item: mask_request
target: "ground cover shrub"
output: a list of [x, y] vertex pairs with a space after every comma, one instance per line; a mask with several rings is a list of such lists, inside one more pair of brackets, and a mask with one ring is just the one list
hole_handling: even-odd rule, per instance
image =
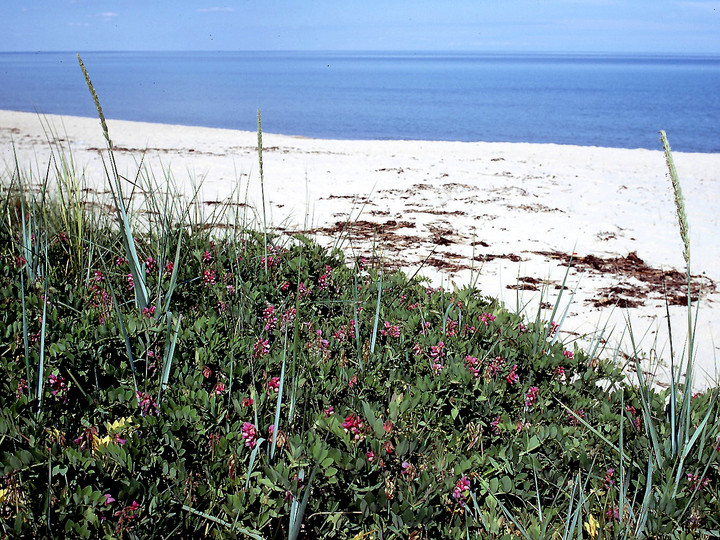
[[[701, 535], [718, 530], [717, 389], [693, 397], [689, 425], [707, 425], [682, 457], [672, 454], [665, 392], [632, 386], [613, 362], [561, 343], [556, 322], [525, 319], [472, 287], [444, 290], [400, 273], [384, 274], [361, 258], [347, 264], [341, 252], [325, 250], [306, 237], [281, 238], [243, 229], [223, 236], [175, 222], [172, 235], [133, 235], [151, 304], [140, 309], [121, 233], [109, 224], [91, 231], [97, 255], [80, 266], [53, 200], [35, 201], [26, 193], [9, 196], [0, 232], [0, 402], [0, 534], [6, 537], [153, 537], [358, 538], [577, 537]], [[654, 439], [668, 462], [658, 468], [653, 450]], [[168, 308], [157, 302], [175, 279]], [[31, 238], [22, 228], [36, 220]]]

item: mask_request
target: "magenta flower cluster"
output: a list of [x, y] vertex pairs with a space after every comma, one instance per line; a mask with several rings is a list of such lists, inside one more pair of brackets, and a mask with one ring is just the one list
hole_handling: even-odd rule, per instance
[[452, 495], [452, 497], [460, 503], [463, 504], [468, 500], [470, 492], [470, 481], [466, 476], [462, 476], [456, 483]]
[[525, 407], [531, 407], [535, 404], [539, 390], [539, 388], [533, 385], [528, 391], [525, 396]]
[[359, 440], [361, 437], [364, 430], [364, 422], [357, 414], [352, 414], [347, 416], [345, 420], [342, 424], [342, 426], [346, 432], [350, 434], [355, 440]]
[[51, 391], [51, 393], [54, 397], [63, 399], [63, 403], [67, 403], [67, 394], [68, 388], [66, 380], [64, 377], [53, 375], [49, 375], [49, 380]]
[[248, 422], [244, 422], [242, 427], [241, 434], [242, 439], [245, 441], [245, 446], [251, 449], [255, 448], [257, 442], [258, 436], [256, 426]]
[[157, 404], [148, 393], [138, 391], [137, 396], [138, 404], [141, 411], [141, 416], [150, 416], [158, 414]]
[[468, 370], [473, 374], [475, 378], [478, 378], [480, 374], [480, 367], [481, 363], [479, 359], [475, 357], [467, 355], [464, 362]]
[[384, 321], [384, 329], [380, 330], [381, 335], [388, 336], [396, 338], [399, 338], [401, 334], [400, 326], [391, 324], [389, 321]]
[[517, 364], [514, 364], [506, 378], [507, 382], [512, 385], [518, 382], [519, 378], [517, 374]]
[[263, 320], [265, 324], [264, 329], [266, 331], [271, 331], [275, 329], [277, 322], [277, 318], [274, 313], [275, 313], [275, 309], [273, 305], [269, 305], [263, 312]]

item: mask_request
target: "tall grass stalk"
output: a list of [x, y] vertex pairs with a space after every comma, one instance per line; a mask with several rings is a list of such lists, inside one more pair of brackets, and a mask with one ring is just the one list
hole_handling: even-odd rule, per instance
[[140, 264], [135, 244], [132, 228], [123, 197], [119, 175], [113, 149], [113, 145], [102, 108], [99, 99], [88, 72], [78, 53], [77, 58], [93, 100], [100, 120], [103, 133], [108, 149], [108, 157], [110, 165], [110, 171], [105, 167], [106, 174], [108, 178], [111, 193], [116, 210], [117, 218], [120, 228], [122, 237], [134, 284], [134, 290], [137, 310], [141, 311], [149, 306], [149, 296], [145, 280], [144, 265]]
[[262, 140], [262, 136], [261, 113], [259, 108], [257, 114], [257, 126], [258, 148], [259, 171], [260, 179], [262, 204], [263, 224], [264, 254], [264, 265], [265, 275], [268, 271], [267, 232], [266, 209], [264, 186], [264, 174], [262, 150], [263, 146]]

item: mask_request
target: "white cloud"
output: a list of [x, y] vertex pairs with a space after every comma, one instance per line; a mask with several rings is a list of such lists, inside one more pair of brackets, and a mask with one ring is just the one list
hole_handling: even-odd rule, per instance
[[97, 16], [103, 18], [108, 19], [119, 16], [118, 15], [118, 14], [114, 12], [104, 12], [97, 14]]
[[198, 13], [206, 13], [229, 12], [233, 12], [235, 8], [229, 7], [212, 7], [208, 8], [202, 8], [194, 10]]

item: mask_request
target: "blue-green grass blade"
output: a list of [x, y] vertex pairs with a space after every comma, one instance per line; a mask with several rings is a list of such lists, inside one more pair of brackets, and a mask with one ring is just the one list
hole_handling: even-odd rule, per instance
[[645, 527], [650, 509], [650, 504], [652, 496], [652, 479], [653, 465], [652, 467], [653, 460], [648, 458], [648, 464], [646, 480], [646, 488], [642, 505], [642, 510], [638, 520], [638, 522], [635, 533], [637, 537], [642, 537], [644, 532]]
[[[251, 453], [250, 461], [247, 474], [245, 487], [246, 491], [249, 488], [250, 480], [253, 469], [254, 464], [261, 446], [265, 442], [265, 438], [259, 438], [257, 442]], [[256, 427], [257, 425], [257, 418], [256, 420]]]
[[260, 533], [243, 528], [211, 515], [197, 510], [183, 503], [180, 508], [188, 512], [213, 522], [224, 526], [234, 531], [236, 531], [250, 538], [257, 540], [264, 540], [264, 537]]
[[301, 504], [297, 509], [290, 524], [290, 530], [288, 536], [288, 540], [296, 540], [299, 536], [302, 520], [307, 504], [313, 481], [317, 471], [318, 465], [316, 463], [312, 471], [304, 492]]
[[178, 234], [178, 241], [175, 256], [173, 270], [171, 276], [170, 282], [165, 296], [165, 303], [163, 307], [163, 312], [168, 312], [173, 293], [175, 289], [177, 281], [177, 275], [181, 249], [182, 237], [182, 230], [180, 230]]
[[271, 461], [274, 456], [276, 445], [277, 435], [280, 428], [279, 426], [285, 377], [286, 358], [287, 346], [287, 329], [286, 329], [281, 370], [276, 408], [274, 420], [274, 426], [271, 446], [270, 455]]
[[380, 279], [378, 289], [378, 294], [374, 322], [371, 344], [370, 352], [374, 353], [375, 346], [380, 313], [381, 301], [382, 288], [383, 280], [383, 275], [381, 272]]
[[30, 363], [28, 330], [27, 319], [26, 297], [25, 293], [24, 276], [23, 271], [20, 272], [21, 282], [21, 292], [22, 314], [23, 342], [26, 367], [26, 380], [28, 384], [29, 394], [29, 398], [32, 400], [33, 393]]
[[[138, 391], [135, 366], [133, 358], [131, 342], [125, 325], [118, 301], [115, 294], [114, 289], [111, 283], [111, 280], [107, 280], [108, 288], [109, 286], [112, 301], [118, 320], [123, 338], [126, 346], [126, 350], [130, 364], [135, 394], [137, 396]], [[102, 262], [104, 268], [107, 274], [107, 269], [104, 262]]]
[[43, 300], [43, 312], [41, 325], [40, 346], [37, 373], [37, 393], [38, 405], [37, 414], [39, 415], [41, 411], [43, 393], [44, 373], [44, 363], [45, 357], [44, 353], [45, 347], [46, 323], [47, 319], [47, 276], [45, 282]]
[[167, 388], [170, 373], [181, 322], [183, 318], [181, 314], [177, 319], [173, 333], [171, 334], [172, 313], [167, 311], [167, 330], [168, 336], [163, 359], [163, 369], [160, 388], [158, 395], [158, 405], [161, 402], [162, 394]]

